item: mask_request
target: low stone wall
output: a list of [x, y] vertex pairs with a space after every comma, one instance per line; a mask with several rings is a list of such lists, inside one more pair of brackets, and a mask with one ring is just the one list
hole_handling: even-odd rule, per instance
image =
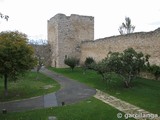
[[92, 57], [97, 61], [98, 61], [106, 57], [109, 51], [116, 52], [121, 52], [126, 49], [130, 47], [134, 48], [137, 52], [144, 52], [142, 53], [151, 55], [150, 60], [151, 63], [154, 64], [160, 65], [160, 28], [154, 31], [148, 32], [143, 32], [135, 33], [124, 35], [115, 36], [99, 39], [92, 41], [85, 41], [81, 43], [81, 57], [80, 59], [81, 63], [85, 61], [86, 57]]

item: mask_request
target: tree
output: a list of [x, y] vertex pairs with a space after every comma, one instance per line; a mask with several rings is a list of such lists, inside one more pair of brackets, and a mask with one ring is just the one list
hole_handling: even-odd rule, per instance
[[115, 73], [119, 74], [120, 73], [120, 69], [118, 69], [122, 67], [120, 55], [122, 54], [118, 52], [109, 52], [106, 58], [102, 59], [103, 60], [94, 65], [93, 70], [97, 71], [101, 76], [102, 76], [103, 80], [107, 81], [107, 83], [109, 83], [111, 79], [111, 74]]
[[125, 79], [125, 84], [127, 88], [131, 86], [131, 82], [133, 79], [134, 78], [138, 75], [139, 75], [140, 71], [144, 68], [144, 66], [148, 64], [148, 55], [144, 56], [142, 52], [138, 53], [132, 48], [127, 48], [129, 49], [124, 50], [122, 56], [122, 60], [123, 68], [121, 68], [121, 72]]
[[123, 67], [121, 60], [122, 62], [122, 56], [121, 58], [122, 54], [123, 53], [115, 52], [109, 52], [107, 58], [104, 59], [108, 62], [105, 63], [107, 63], [107, 67], [111, 70], [110, 71], [120, 74], [121, 73], [121, 69], [119, 69]]
[[154, 74], [156, 80], [158, 80], [158, 79], [160, 76], [160, 66], [158, 66], [154, 64], [150, 66], [149, 67], [149, 72], [153, 74]]
[[140, 71], [147, 65], [148, 65], [149, 61], [149, 55], [144, 56], [142, 52], [137, 53], [133, 48], [129, 48], [125, 50], [124, 49], [123, 53], [110, 53], [110, 55], [108, 59], [109, 63], [108, 62], [108, 66], [111, 70], [112, 71], [123, 76], [124, 77], [124, 81], [125, 85], [127, 88], [131, 87], [131, 82], [133, 79], [134, 78], [138, 75], [139, 75]]
[[132, 33], [134, 32], [135, 26], [131, 24], [131, 19], [129, 17], [125, 17], [125, 23], [123, 22], [121, 26], [118, 28], [120, 29], [118, 29], [121, 35]]
[[4, 84], [5, 94], [7, 97], [8, 93], [7, 82], [9, 77], [13, 78], [11, 79], [16, 79], [16, 78], [19, 74], [23, 73], [27, 70], [29, 70], [33, 68], [36, 63], [36, 61], [33, 55], [33, 48], [27, 43], [27, 39], [28, 40], [26, 35], [17, 31], [13, 32], [7, 31], [9, 32], [1, 32], [0, 35], [0, 73], [3, 77], [4, 75]]
[[37, 70], [35, 71], [39, 72], [43, 65], [48, 66], [50, 65], [51, 61], [50, 57], [51, 55], [51, 48], [47, 41], [42, 40], [38, 40], [36, 41], [32, 40], [31, 42], [30, 40], [30, 44], [34, 49], [35, 56], [37, 59], [38, 60], [37, 67], [36, 66]]
[[8, 15], [3, 15], [1, 12], [0, 14], [0, 18], [2, 18], [3, 20], [3, 18], [8, 21], [9, 17]]
[[107, 59], [103, 59], [103, 60], [97, 63], [92, 64], [92, 69], [98, 72], [98, 74], [100, 74], [101, 75], [103, 80], [107, 80], [106, 74], [107, 75], [110, 71], [110, 70], [108, 66], [108, 62]]
[[69, 58], [65, 58], [64, 63], [69, 66], [72, 70], [73, 72], [73, 70], [79, 63], [79, 59], [78, 59], [74, 57], [67, 57]]
[[104, 80], [108, 80], [108, 75], [113, 72], [120, 75], [123, 79], [126, 88], [127, 88], [131, 87], [131, 83], [134, 78], [138, 75], [139, 75], [140, 71], [147, 65], [148, 65], [149, 61], [149, 55], [144, 56], [142, 52], [138, 53], [132, 48], [128, 48], [121, 53], [117, 52], [109, 52], [107, 57], [101, 61], [97, 64], [95, 65], [94, 70], [98, 72], [102, 77]]

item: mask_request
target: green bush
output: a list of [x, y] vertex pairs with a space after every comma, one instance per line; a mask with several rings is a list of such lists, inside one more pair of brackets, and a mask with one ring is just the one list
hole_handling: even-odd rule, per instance
[[94, 62], [95, 62], [93, 58], [91, 57], [87, 57], [85, 61], [85, 65], [89, 65]]
[[109, 73], [113, 72], [122, 76], [123, 76], [124, 80], [123, 79], [126, 88], [127, 86], [127, 88], [131, 87], [131, 81], [139, 74], [143, 67], [144, 68], [148, 63], [149, 55], [144, 56], [142, 52], [138, 53], [132, 48], [128, 48], [121, 53], [117, 52], [110, 52], [107, 57], [97, 64], [95, 66], [94, 70], [95, 70], [102, 75], [103, 79], [105, 79], [105, 75]]
[[72, 70], [72, 72], [74, 68], [78, 65], [79, 65], [79, 59], [78, 59], [74, 57], [69, 57], [71, 58], [66, 58], [64, 61], [65, 64], [69, 66]]
[[92, 57], [87, 57], [84, 63], [86, 69], [92, 69], [92, 64], [96, 62], [95, 61]]
[[153, 74], [154, 74], [156, 80], [158, 80], [158, 79], [160, 76], [160, 66], [158, 66], [154, 64], [155, 65], [151, 65], [149, 68], [149, 72]]

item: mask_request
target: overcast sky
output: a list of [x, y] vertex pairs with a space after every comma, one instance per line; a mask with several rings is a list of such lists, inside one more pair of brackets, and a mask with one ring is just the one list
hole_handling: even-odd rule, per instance
[[11, 30], [17, 30], [21, 32], [26, 33], [30, 38], [35, 39], [47, 39], [47, 21], [52, 17], [58, 13], [62, 13], [68, 16], [71, 14], [75, 14], [93, 16], [95, 20], [95, 39], [100, 38], [116, 35], [119, 35], [118, 29], [120, 25], [124, 22], [125, 17], [130, 17], [132, 21], [132, 24], [136, 26], [135, 32], [146, 31], [151, 31], [160, 27], [160, 0], [0, 0], [0, 12], [4, 14], [9, 15], [9, 20], [7, 23], [4, 19], [0, 19], [0, 31]]

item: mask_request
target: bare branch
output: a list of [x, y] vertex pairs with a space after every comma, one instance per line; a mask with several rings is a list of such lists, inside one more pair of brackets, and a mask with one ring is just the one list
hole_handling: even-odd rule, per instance
[[125, 17], [125, 23], [121, 23], [123, 24], [118, 28], [120, 29], [118, 29], [121, 35], [132, 33], [134, 32], [135, 26], [134, 27], [131, 23], [131, 19], [129, 17]]
[[42, 67], [43, 66], [49, 66], [51, 61], [50, 57], [51, 55], [51, 48], [47, 41], [43, 40], [39, 40], [35, 41], [31, 40], [33, 41], [30, 41], [30, 43], [33, 47], [35, 52], [35, 55], [38, 61], [37, 68], [37, 72], [39, 72], [39, 71]]

